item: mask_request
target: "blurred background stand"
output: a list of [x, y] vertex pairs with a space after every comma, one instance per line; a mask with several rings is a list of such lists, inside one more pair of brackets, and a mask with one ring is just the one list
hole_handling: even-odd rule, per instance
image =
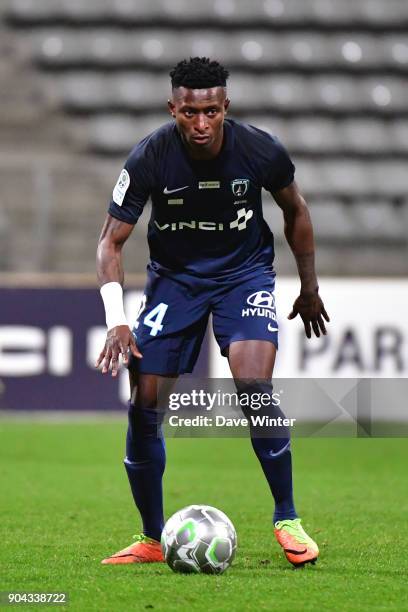
[[[168, 119], [165, 103], [169, 95], [169, 69], [182, 58], [204, 54], [223, 62], [230, 70], [231, 115], [273, 132], [284, 142], [296, 162], [298, 181], [309, 203], [317, 235], [319, 273], [341, 275], [407, 275], [408, 194], [407, 165], [408, 141], [408, 4], [403, 0], [215, 0], [195, 2], [180, 0], [6, 0], [0, 7], [0, 107], [0, 271], [94, 272], [95, 246], [113, 186], [129, 150], [143, 137]], [[265, 215], [276, 236], [278, 273], [295, 274], [294, 260], [284, 242], [281, 213], [265, 193]], [[135, 229], [135, 237], [127, 246], [127, 270], [142, 273], [147, 261], [146, 229], [149, 213], [147, 209]]]

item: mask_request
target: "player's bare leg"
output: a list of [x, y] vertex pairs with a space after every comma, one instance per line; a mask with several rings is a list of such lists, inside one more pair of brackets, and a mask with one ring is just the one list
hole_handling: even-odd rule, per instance
[[130, 371], [131, 399], [129, 403], [129, 424], [127, 436], [125, 465], [135, 503], [141, 515], [143, 523], [143, 533], [135, 536], [135, 540], [131, 545], [102, 561], [103, 564], [116, 564], [162, 562], [163, 557], [159, 540], [164, 521], [163, 517], [162, 480], [165, 464], [165, 455], [164, 442], [161, 430], [161, 424], [164, 414], [160, 401], [161, 396], [167, 397], [170, 388], [174, 382], [159, 376], [148, 374], [141, 374], [136, 371]]
[[[291, 455], [290, 446], [290, 433], [288, 427], [255, 427], [250, 425], [251, 439], [254, 450], [260, 462], [275, 501], [274, 526], [275, 537], [283, 549], [287, 560], [295, 566], [301, 566], [308, 562], [315, 563], [319, 553], [317, 545], [306, 533], [301, 526], [301, 520], [296, 513], [293, 500]], [[276, 348], [272, 342], [257, 340], [247, 340], [231, 343], [228, 352], [230, 368], [239, 392], [253, 394], [268, 393], [272, 398], [272, 386], [271, 382], [276, 355]], [[273, 418], [284, 417], [280, 408], [272, 403], [264, 411]], [[250, 411], [244, 410], [250, 420]], [[261, 413], [262, 407], [257, 413]]]

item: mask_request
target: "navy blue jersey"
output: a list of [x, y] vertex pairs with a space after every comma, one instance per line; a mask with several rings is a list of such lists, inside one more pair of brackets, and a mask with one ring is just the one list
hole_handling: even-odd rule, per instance
[[277, 139], [265, 132], [252, 126], [228, 119], [224, 124], [224, 139], [222, 149], [217, 157], [208, 161], [197, 161], [190, 157], [174, 122], [167, 123], [142, 140], [132, 151], [114, 189], [108, 214], [131, 225], [136, 223], [148, 198], [153, 201], [148, 233], [150, 255], [154, 269], [168, 272], [185, 273], [207, 278], [232, 277], [272, 265], [274, 254], [273, 235], [263, 218], [261, 194], [262, 187], [273, 193], [289, 185], [294, 180], [294, 166], [286, 151]]

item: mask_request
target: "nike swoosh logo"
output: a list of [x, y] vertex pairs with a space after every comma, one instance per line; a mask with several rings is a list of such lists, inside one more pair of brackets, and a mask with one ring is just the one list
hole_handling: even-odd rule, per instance
[[271, 326], [270, 322], [268, 325], [268, 329], [271, 333], [272, 332], [278, 331], [278, 328], [276, 327], [271, 327]]
[[289, 442], [282, 448], [278, 451], [277, 452], [269, 451], [269, 456], [272, 458], [276, 458], [280, 456], [290, 449], [291, 443], [289, 439]]
[[290, 554], [297, 555], [301, 555], [306, 553], [307, 552], [307, 548], [303, 549], [305, 550], [299, 551], [293, 550], [289, 548], [284, 548], [285, 552], [292, 553]]
[[185, 189], [189, 187], [190, 186], [185, 186], [178, 188], [170, 190], [168, 190], [167, 185], [162, 192], [167, 195], [168, 194], [174, 193]]

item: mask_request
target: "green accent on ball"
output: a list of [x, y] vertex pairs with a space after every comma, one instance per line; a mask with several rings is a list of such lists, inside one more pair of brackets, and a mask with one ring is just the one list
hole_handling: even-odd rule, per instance
[[207, 551], [207, 555], [215, 565], [219, 563], [220, 562], [216, 556], [215, 550], [217, 545], [219, 541], [216, 537], [212, 542], [210, 546]]
[[188, 536], [187, 541], [189, 542], [193, 542], [196, 536], [196, 524], [193, 520], [189, 520], [181, 526], [177, 532], [177, 536], [180, 536], [183, 532], [187, 531], [188, 532]]

